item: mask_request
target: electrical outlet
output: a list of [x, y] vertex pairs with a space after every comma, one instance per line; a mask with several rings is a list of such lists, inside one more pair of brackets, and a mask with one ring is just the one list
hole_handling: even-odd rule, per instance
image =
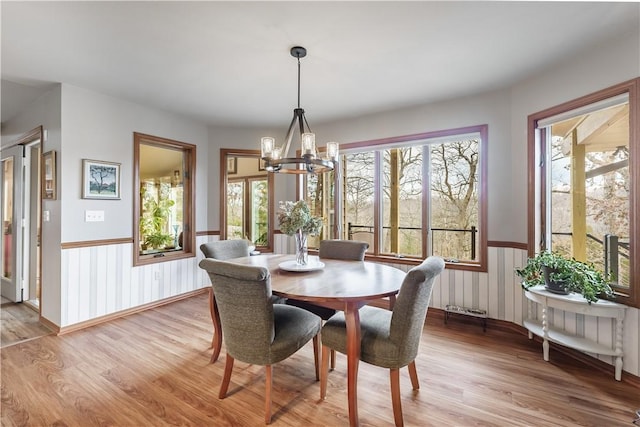
[[103, 222], [104, 220], [104, 211], [91, 211], [87, 210], [86, 212], [85, 210], [85, 222]]

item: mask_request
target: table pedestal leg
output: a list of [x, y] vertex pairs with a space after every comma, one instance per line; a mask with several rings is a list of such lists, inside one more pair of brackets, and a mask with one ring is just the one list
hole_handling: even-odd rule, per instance
[[347, 343], [346, 341], [347, 353], [347, 361], [348, 371], [347, 375], [348, 387], [348, 402], [350, 427], [359, 426], [358, 412], [357, 407], [357, 379], [361, 345], [360, 334], [360, 323], [358, 307], [355, 305], [347, 304], [345, 312], [346, 327]]

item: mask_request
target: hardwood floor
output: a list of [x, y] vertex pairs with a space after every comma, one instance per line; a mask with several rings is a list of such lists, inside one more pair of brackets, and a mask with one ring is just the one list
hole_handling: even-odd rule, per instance
[[27, 305], [27, 303], [14, 303], [7, 300], [0, 305], [0, 318], [1, 322], [0, 329], [0, 348], [2, 348], [29, 340], [54, 333], [39, 322], [39, 315], [37, 311]]
[[[157, 426], [174, 425], [197, 426], [263, 426], [264, 368], [236, 362], [228, 397], [221, 401], [217, 397], [225, 359], [209, 365], [211, 330], [207, 296], [204, 294], [63, 336], [47, 336], [1, 349], [1, 422], [3, 426]], [[563, 360], [562, 355], [552, 349], [550, 362], [543, 362], [539, 343], [530, 341], [524, 336], [489, 329], [484, 334], [481, 327], [452, 321], [445, 326], [440, 319], [427, 319], [417, 363], [421, 389], [413, 393], [407, 370], [401, 370], [401, 389], [405, 426], [630, 426], [640, 405], [640, 389], [573, 361]], [[346, 394], [346, 358], [339, 354], [336, 361], [336, 371], [330, 372], [326, 400], [319, 403], [319, 382], [315, 381], [311, 343], [291, 358], [274, 366], [273, 378], [273, 426], [348, 426]], [[359, 413], [362, 426], [393, 425], [388, 371], [362, 363], [359, 370]]]

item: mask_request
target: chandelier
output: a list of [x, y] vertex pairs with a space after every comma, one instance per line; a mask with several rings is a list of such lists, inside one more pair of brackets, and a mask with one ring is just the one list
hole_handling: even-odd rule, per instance
[[[300, 106], [300, 59], [306, 56], [307, 52], [304, 47], [296, 46], [291, 48], [290, 54], [298, 60], [298, 106], [293, 111], [293, 118], [286, 134], [284, 147], [277, 147], [275, 137], [261, 137], [261, 156], [265, 163], [265, 169], [270, 172], [275, 172], [295, 174], [312, 173], [320, 173], [333, 170], [338, 158], [339, 143], [335, 142], [326, 142], [325, 158], [319, 157], [316, 149], [315, 134], [311, 132], [303, 110]], [[301, 140], [301, 157], [287, 157], [296, 127], [297, 123]]]

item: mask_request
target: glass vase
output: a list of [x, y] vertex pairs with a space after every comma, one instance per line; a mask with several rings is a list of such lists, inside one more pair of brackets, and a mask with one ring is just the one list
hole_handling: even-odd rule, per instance
[[296, 264], [303, 266], [307, 265], [308, 261], [307, 234], [302, 232], [302, 230], [298, 230], [295, 235], [296, 259]]

